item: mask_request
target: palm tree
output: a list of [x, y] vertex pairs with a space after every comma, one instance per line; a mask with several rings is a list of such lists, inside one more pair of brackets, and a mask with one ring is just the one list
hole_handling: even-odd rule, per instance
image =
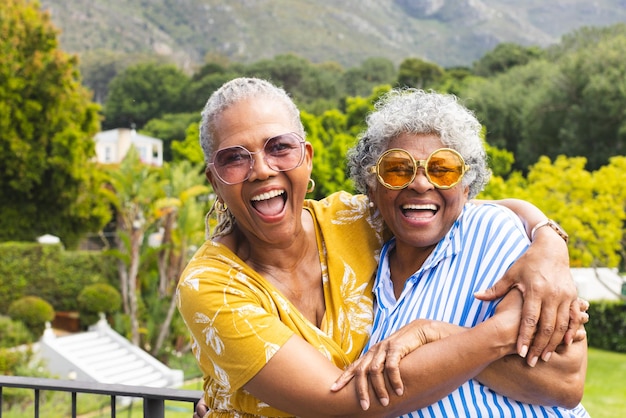
[[108, 175], [108, 181], [111, 187], [107, 194], [116, 212], [115, 220], [116, 224], [116, 248], [108, 251], [118, 259], [118, 269], [124, 312], [130, 319], [131, 342], [138, 346], [140, 342], [138, 311], [138, 274], [141, 264], [141, 250], [146, 232], [157, 220], [160, 215], [154, 208], [154, 203], [163, 194], [164, 182], [160, 178], [158, 171], [142, 163], [136, 148], [132, 146], [117, 170], [109, 170]]
[[159, 212], [160, 225], [162, 229], [162, 241], [157, 257], [159, 276], [158, 299], [170, 301], [166, 316], [161, 324], [157, 339], [152, 350], [152, 355], [157, 355], [161, 349], [170, 332], [170, 326], [176, 310], [176, 301], [174, 295], [176, 285], [190, 255], [190, 249], [194, 245], [202, 242], [204, 238], [204, 225], [202, 221], [207, 199], [203, 203], [198, 197], [207, 196], [211, 189], [205, 185], [201, 167], [194, 165], [188, 161], [183, 161], [173, 165], [166, 165], [163, 175], [166, 182], [165, 192], [166, 196], [156, 202], [155, 206]]

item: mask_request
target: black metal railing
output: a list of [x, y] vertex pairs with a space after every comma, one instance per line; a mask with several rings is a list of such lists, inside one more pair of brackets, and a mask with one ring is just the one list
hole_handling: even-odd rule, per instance
[[109, 384], [81, 381], [51, 379], [15, 376], [0, 376], [0, 418], [2, 417], [2, 389], [8, 387], [34, 390], [34, 418], [40, 418], [40, 391], [59, 391], [71, 393], [71, 418], [77, 418], [77, 393], [86, 393], [110, 396], [111, 404], [111, 418], [116, 418], [116, 397], [143, 398], [143, 418], [165, 418], [165, 400], [193, 403], [193, 410], [202, 395], [202, 391], [165, 388], [158, 388], [117, 384]]

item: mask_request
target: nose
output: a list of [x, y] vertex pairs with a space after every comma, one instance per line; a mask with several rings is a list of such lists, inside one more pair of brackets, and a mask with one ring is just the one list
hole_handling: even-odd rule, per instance
[[253, 181], [257, 179], [262, 180], [266, 179], [275, 174], [277, 171], [271, 168], [267, 162], [265, 155], [263, 151], [258, 151], [251, 154], [252, 161], [251, 172], [249, 179]]
[[429, 190], [434, 189], [433, 185], [428, 179], [426, 175], [425, 168], [423, 167], [418, 167], [416, 175], [413, 181], [407, 187], [419, 193], [424, 193]]

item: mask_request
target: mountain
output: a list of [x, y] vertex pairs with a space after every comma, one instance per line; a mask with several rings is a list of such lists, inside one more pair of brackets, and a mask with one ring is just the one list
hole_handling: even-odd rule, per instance
[[446, 67], [469, 65], [500, 43], [507, 42], [544, 47], [559, 42], [561, 36], [584, 26], [604, 26], [626, 21], [626, 0], [524, 0], [203, 0], [39, 0], [43, 9], [50, 11], [53, 23], [61, 30], [61, 45], [65, 51], [79, 53], [103, 49], [126, 53], [151, 52], [170, 57], [183, 67], [201, 63], [206, 54], [226, 55], [230, 60], [248, 63], [286, 53], [294, 53], [315, 62], [335, 61], [347, 68], [358, 65], [367, 57], [387, 57], [397, 64], [407, 57], [418, 57]]

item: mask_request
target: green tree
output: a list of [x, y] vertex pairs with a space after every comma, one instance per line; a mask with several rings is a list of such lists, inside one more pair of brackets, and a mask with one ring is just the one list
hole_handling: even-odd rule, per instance
[[191, 124], [197, 125], [200, 120], [200, 111], [196, 112], [171, 114], [166, 114], [159, 118], [152, 119], [142, 128], [141, 133], [150, 136], [163, 140], [163, 157], [164, 161], [172, 161], [173, 157], [172, 145], [173, 141], [182, 141], [186, 136], [186, 131]]
[[149, 62], [134, 65], [127, 68], [118, 75], [111, 81], [108, 98], [104, 107], [104, 118], [103, 125], [104, 129], [127, 128], [134, 127], [139, 130], [151, 119], [158, 118], [169, 113], [177, 113], [198, 110], [190, 107], [185, 98], [189, 83], [189, 77], [173, 64], [158, 64]]
[[405, 86], [417, 88], [431, 88], [440, 82], [445, 73], [444, 69], [438, 65], [418, 58], [408, 58], [401, 62], [399, 67], [397, 83], [401, 86]]
[[342, 78], [345, 89], [345, 94], [352, 96], [368, 96], [376, 86], [386, 84], [393, 84], [397, 78], [397, 72], [392, 61], [385, 58], [377, 57], [372, 57], [363, 61], [360, 66], [349, 69], [343, 73]]
[[505, 42], [497, 45], [493, 50], [488, 52], [473, 64], [474, 73], [479, 76], [489, 77], [499, 73], [505, 72], [516, 66], [524, 65], [533, 60], [542, 57], [544, 51], [540, 47], [534, 46], [526, 47], [512, 43]]
[[139, 315], [140, 279], [139, 275], [142, 264], [142, 248], [144, 244], [146, 233], [152, 228], [161, 214], [155, 208], [155, 203], [163, 194], [164, 183], [160, 178], [158, 171], [141, 163], [137, 150], [132, 146], [118, 169], [107, 170], [108, 178], [111, 189], [108, 193], [108, 199], [115, 209], [116, 216], [115, 221], [117, 246], [109, 252], [118, 259], [118, 270], [124, 313], [129, 316], [130, 322], [131, 342], [138, 346], [140, 341]]
[[547, 157], [542, 157], [530, 169], [526, 179], [516, 172], [505, 181], [496, 176], [480, 197], [485, 198], [513, 197], [528, 200], [543, 210], [546, 215], [560, 223], [568, 232], [570, 236], [569, 248], [571, 265], [575, 267], [618, 266], [622, 257], [624, 234], [624, 204], [626, 197], [620, 186], [626, 179], [626, 159], [617, 156], [610, 164], [595, 172], [585, 170], [586, 159], [582, 157], [574, 157], [558, 156], [553, 162]]
[[38, 3], [24, 0], [5, 0], [0, 5], [0, 119], [0, 202], [0, 240], [30, 240], [49, 232], [60, 237], [66, 246], [74, 247], [85, 233], [99, 230], [109, 217], [108, 208], [99, 197], [100, 180], [96, 168], [90, 159], [95, 155], [93, 138], [98, 129], [98, 106], [92, 102], [86, 89], [81, 85], [76, 57], [66, 54], [58, 48], [57, 31], [51, 24], [49, 14], [41, 12]]
[[199, 142], [199, 123], [193, 123], [188, 126], [186, 132], [184, 141], [173, 141], [172, 144], [173, 162], [188, 161], [193, 164], [200, 165], [204, 165], [204, 155]]
[[165, 192], [165, 197], [155, 202], [155, 207], [159, 213], [159, 220], [160, 234], [162, 238], [157, 258], [159, 276], [158, 293], [158, 300], [163, 308], [169, 302], [165, 316], [161, 321], [157, 322], [159, 329], [152, 351], [153, 355], [158, 355], [169, 335], [170, 329], [176, 310], [176, 299], [174, 295], [176, 284], [190, 256], [190, 249], [204, 242], [204, 224], [202, 220], [207, 210], [208, 194], [211, 190], [206, 181], [201, 166], [185, 160], [175, 164], [167, 164], [164, 168], [163, 177], [166, 183]]
[[611, 156], [626, 153], [626, 62], [623, 58], [626, 53], [626, 24], [602, 30], [585, 30], [565, 40], [562, 46], [551, 48], [544, 58], [537, 58], [488, 79], [476, 80], [467, 84], [461, 95], [489, 128], [487, 139], [490, 144], [506, 149], [514, 153], [516, 158], [514, 169], [525, 171], [542, 155], [555, 159], [558, 155], [583, 156], [587, 159], [588, 169], [595, 170], [606, 164]]

